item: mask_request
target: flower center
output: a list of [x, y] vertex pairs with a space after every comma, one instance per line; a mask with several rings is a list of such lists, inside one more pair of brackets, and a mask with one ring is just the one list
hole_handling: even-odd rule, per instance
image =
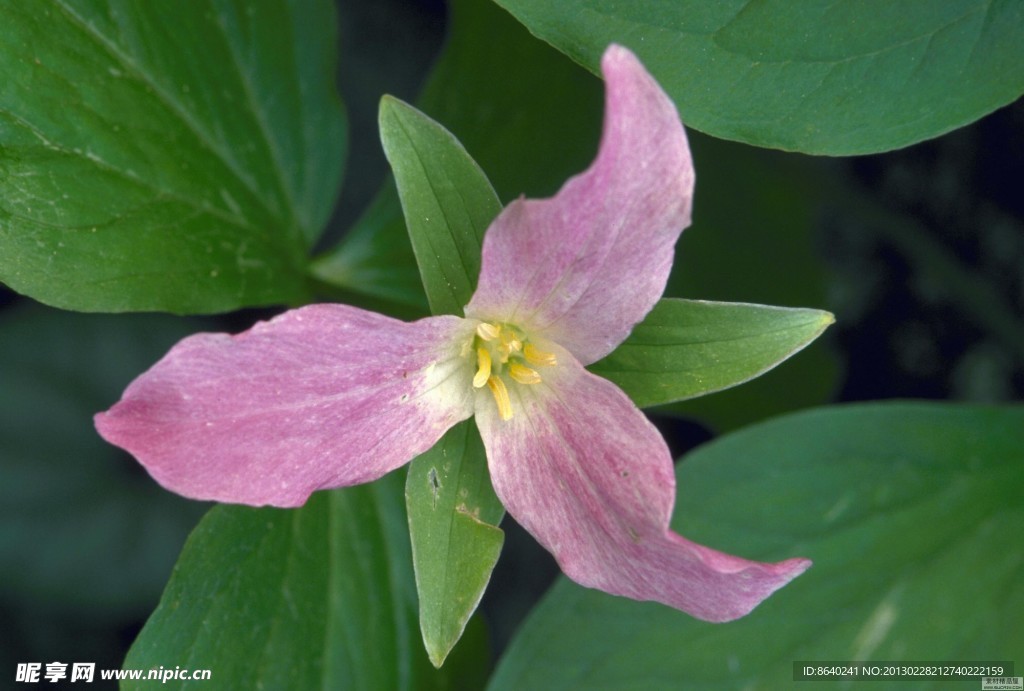
[[529, 342], [520, 331], [511, 325], [491, 322], [482, 322], [477, 327], [472, 346], [477, 358], [477, 370], [473, 379], [473, 386], [477, 388], [488, 387], [494, 397], [500, 416], [503, 420], [509, 420], [513, 414], [506, 377], [519, 384], [532, 385], [542, 382], [541, 374], [535, 368], [553, 366], [557, 364], [556, 356], [552, 353], [542, 351]]

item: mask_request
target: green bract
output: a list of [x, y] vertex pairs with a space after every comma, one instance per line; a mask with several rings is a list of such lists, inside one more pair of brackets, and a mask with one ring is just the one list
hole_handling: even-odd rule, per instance
[[661, 300], [625, 341], [612, 354], [591, 366], [590, 370], [616, 383], [641, 407], [652, 406], [703, 395], [739, 384], [770, 369], [818, 337], [834, 320], [831, 314], [819, 310], [786, 308], [755, 305], [670, 299]]
[[395, 176], [410, 237], [432, 313], [461, 315], [473, 293], [480, 268], [480, 255], [484, 232], [502, 207], [484, 173], [449, 132], [410, 106], [386, 96], [380, 106], [380, 129], [382, 142]]

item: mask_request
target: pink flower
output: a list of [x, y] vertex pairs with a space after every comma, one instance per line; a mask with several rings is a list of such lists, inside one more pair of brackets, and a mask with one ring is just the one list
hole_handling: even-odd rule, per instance
[[804, 558], [769, 564], [747, 561], [693, 543], [667, 529], [676, 493], [672, 459], [661, 436], [620, 388], [583, 368], [611, 352], [654, 305], [666, 286], [678, 234], [689, 224], [694, 175], [685, 133], [672, 103], [629, 50], [612, 45], [601, 61], [607, 87], [605, 127], [598, 157], [587, 171], [569, 180], [553, 199], [515, 201], [502, 211], [486, 233], [478, 287], [462, 317], [438, 316], [407, 323], [344, 305], [319, 304], [293, 310], [238, 335], [198, 334], [185, 339], [129, 386], [120, 402], [95, 418], [101, 436], [132, 453], [163, 486], [187, 497], [256, 505], [299, 506], [313, 491], [371, 482], [429, 449], [454, 424], [474, 415], [482, 437], [495, 490], [510, 514], [555, 556], [564, 572], [577, 583], [634, 599], [658, 601], [712, 622], [739, 618], [810, 565]]

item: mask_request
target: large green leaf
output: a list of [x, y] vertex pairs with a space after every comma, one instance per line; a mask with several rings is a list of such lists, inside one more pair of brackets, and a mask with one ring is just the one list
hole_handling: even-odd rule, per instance
[[420, 612], [420, 627], [429, 657], [435, 666], [439, 667], [462, 635], [486, 588], [504, 541], [503, 531], [496, 527], [504, 515], [504, 509], [491, 487], [485, 452], [474, 421], [464, 421], [448, 432], [440, 442], [412, 462], [406, 482], [406, 498]]
[[[599, 81], [556, 51], [532, 36], [506, 13], [490, 3], [477, 0], [454, 0], [450, 5], [450, 28], [446, 46], [416, 105], [454, 134], [488, 175], [500, 199], [507, 201], [521, 194], [537, 196], [553, 194], [567, 177], [585, 168], [596, 151], [601, 117], [601, 90]], [[320, 257], [313, 266], [316, 277], [347, 292], [343, 295], [364, 305], [384, 300], [388, 311], [405, 315], [427, 313], [394, 184], [388, 182], [363, 217], [337, 247]]]
[[450, 132], [414, 108], [392, 97], [384, 97], [380, 109], [380, 128], [382, 142], [396, 181], [408, 230], [432, 313], [461, 315], [475, 290], [480, 268], [481, 247], [485, 230], [501, 209], [501, 205], [484, 173]]
[[[763, 560], [801, 555], [814, 559], [814, 566], [743, 619], [727, 624], [706, 624], [661, 606], [611, 597], [561, 581], [533, 613], [502, 660], [491, 689], [789, 688], [795, 660], [931, 661], [1020, 660], [1024, 645], [1019, 613], [1024, 605], [1024, 545], [1024, 409], [921, 404], [877, 404], [818, 410], [789, 416], [724, 437], [689, 454], [677, 468], [679, 494], [673, 527], [694, 540], [728, 551]], [[871, 688], [906, 688], [906, 682], [876, 682]], [[947, 680], [926, 687], [952, 688]]]
[[26, 621], [37, 620], [41, 610], [54, 608], [67, 618], [81, 616], [92, 624], [129, 621], [143, 616], [155, 603], [187, 532], [201, 516], [201, 505], [170, 495], [153, 482], [130, 457], [102, 441], [93, 428], [92, 415], [113, 403], [128, 382], [189, 330], [189, 325], [171, 317], [152, 315], [124, 316], [71, 314], [27, 304], [0, 311], [0, 580], [8, 604], [27, 609]]
[[[433, 670], [422, 651], [415, 625], [415, 594], [399, 473], [369, 485], [315, 494], [303, 508], [292, 510], [222, 506], [212, 509], [189, 539], [159, 606], [136, 641], [125, 662], [125, 668], [147, 669], [171, 664], [212, 670], [214, 684], [224, 688], [311, 689], [415, 689], [447, 687], [450, 681]], [[459, 685], [471, 686], [479, 678], [481, 663], [472, 661]], [[210, 682], [183, 683], [177, 688], [198, 688]], [[124, 688], [149, 688], [145, 681]]]
[[759, 375], [791, 356], [819, 336], [834, 320], [831, 314], [819, 310], [786, 308], [746, 304], [662, 299], [617, 349], [588, 369], [618, 384], [638, 406], [647, 407], [699, 396], [739, 384]]
[[1024, 5], [1016, 0], [951, 0], [943, 2], [894, 2], [890, 0], [727, 0], [718, 2], [643, 0], [497, 0], [537, 35], [596, 73], [601, 54], [609, 43], [621, 43], [633, 49], [674, 99], [686, 124], [715, 136], [757, 145], [816, 154], [845, 155], [879, 152], [902, 147], [962, 126], [1016, 99], [1024, 90], [1024, 40]]
[[152, 310], [211, 312], [251, 305], [296, 301], [305, 295], [306, 250], [329, 216], [340, 180], [345, 131], [342, 109], [333, 86], [335, 11], [328, 0], [271, 0], [255, 3], [206, 0], [185, 3], [133, 2], [126, 0], [50, 0], [29, 4], [4, 0], [0, 44], [4, 76], [0, 89], [0, 279], [16, 290], [58, 307], [91, 311]]

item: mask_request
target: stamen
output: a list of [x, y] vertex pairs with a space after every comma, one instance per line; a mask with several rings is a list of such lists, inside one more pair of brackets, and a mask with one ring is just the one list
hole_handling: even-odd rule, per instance
[[472, 379], [473, 386], [478, 389], [486, 384], [494, 398], [500, 418], [505, 421], [510, 420], [513, 414], [509, 388], [515, 385], [509, 382], [525, 385], [535, 385], [543, 381], [539, 368], [557, 365], [556, 353], [541, 350], [529, 342], [522, 332], [515, 326], [499, 322], [478, 322], [475, 327], [475, 335], [469, 348], [476, 351], [477, 369]]
[[477, 351], [478, 369], [473, 378], [473, 387], [478, 388], [483, 387], [491, 376], [491, 369], [492, 363], [489, 351], [483, 347], [478, 347]]
[[491, 391], [497, 405], [499, 414], [502, 420], [507, 421], [513, 416], [512, 408], [507, 389], [504, 383], [499, 377], [492, 375], [487, 380], [487, 384]]
[[485, 322], [481, 322], [476, 328], [476, 332], [479, 337], [485, 341], [491, 341], [498, 337], [501, 332], [501, 326]]
[[514, 362], [509, 365], [509, 375], [516, 381], [522, 384], [536, 384], [542, 381], [540, 374], [534, 370], [518, 362]]
[[557, 364], [557, 359], [554, 353], [539, 350], [531, 343], [527, 343], [523, 351], [525, 357], [528, 362], [536, 366], [553, 366]]

